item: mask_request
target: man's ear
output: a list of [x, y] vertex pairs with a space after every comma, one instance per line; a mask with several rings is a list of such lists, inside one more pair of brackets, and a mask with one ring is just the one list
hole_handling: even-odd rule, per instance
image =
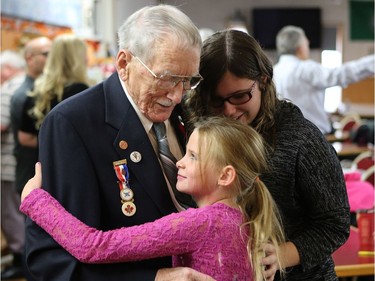
[[295, 53], [296, 57], [300, 58], [301, 59], [305, 59], [304, 57], [303, 46], [300, 44], [296, 49]]
[[129, 51], [125, 50], [122, 50], [117, 54], [116, 59], [116, 64], [119, 75], [121, 79], [121, 80], [126, 81], [128, 77], [128, 64], [130, 61], [132, 57], [132, 56]]
[[228, 165], [221, 169], [220, 175], [218, 181], [218, 185], [221, 186], [227, 186], [231, 185], [234, 181], [236, 177], [236, 172], [233, 166], [229, 165]]

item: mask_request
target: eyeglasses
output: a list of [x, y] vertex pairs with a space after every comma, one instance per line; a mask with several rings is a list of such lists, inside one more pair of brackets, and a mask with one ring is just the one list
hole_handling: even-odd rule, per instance
[[255, 87], [256, 81], [254, 81], [250, 89], [238, 92], [224, 99], [215, 97], [210, 101], [210, 105], [215, 108], [219, 108], [223, 106], [225, 102], [228, 102], [233, 105], [239, 105], [243, 104], [247, 102], [252, 99], [254, 89]]
[[195, 89], [203, 79], [201, 75], [200, 74], [193, 76], [187, 76], [173, 75], [168, 73], [157, 76], [141, 59], [134, 55], [132, 56], [137, 59], [149, 72], [155, 79], [158, 79], [158, 87], [161, 89], [171, 89], [175, 87], [181, 82], [183, 83], [183, 88], [184, 90], [188, 90]]
[[43, 52], [32, 55], [34, 56], [41, 55], [47, 57], [49, 53], [48, 50], [47, 52]]

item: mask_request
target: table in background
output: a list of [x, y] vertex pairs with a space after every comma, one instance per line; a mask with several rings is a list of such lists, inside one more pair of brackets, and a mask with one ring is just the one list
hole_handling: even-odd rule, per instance
[[338, 277], [346, 277], [365, 276], [374, 275], [374, 256], [358, 256], [359, 246], [359, 238], [358, 229], [352, 226], [350, 230], [350, 235], [348, 239], [345, 244], [341, 246], [338, 250], [334, 252], [332, 256], [335, 263], [335, 270]]
[[332, 143], [337, 142], [341, 142], [348, 141], [350, 138], [350, 133], [347, 131], [336, 130], [333, 134], [326, 134], [325, 136], [327, 140], [328, 141]]
[[334, 142], [332, 144], [337, 153], [338, 157], [341, 159], [349, 158], [353, 159], [354, 158], [361, 153], [367, 151], [372, 151], [374, 150], [373, 145], [370, 144], [365, 146], [362, 146], [355, 143], [345, 142]]

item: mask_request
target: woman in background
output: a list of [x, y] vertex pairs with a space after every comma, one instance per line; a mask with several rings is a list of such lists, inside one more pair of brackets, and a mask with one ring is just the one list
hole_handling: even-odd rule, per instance
[[56, 37], [53, 42], [45, 65], [43, 73], [35, 82], [34, 89], [30, 93], [23, 110], [22, 123], [18, 135], [20, 143], [24, 146], [37, 147], [37, 137], [39, 128], [48, 112], [59, 103], [64, 100], [88, 88], [89, 82], [87, 75], [86, 50], [86, 43], [73, 34], [63, 34]]

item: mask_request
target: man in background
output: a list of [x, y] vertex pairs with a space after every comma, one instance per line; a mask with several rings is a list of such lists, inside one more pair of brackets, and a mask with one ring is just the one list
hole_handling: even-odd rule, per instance
[[11, 124], [15, 143], [14, 150], [14, 154], [16, 158], [16, 190], [20, 193], [26, 183], [34, 174], [34, 166], [38, 159], [38, 151], [37, 147], [29, 147], [23, 146], [19, 143], [18, 132], [20, 127], [24, 104], [25, 104], [28, 92], [33, 88], [35, 79], [42, 74], [52, 42], [48, 37], [38, 37], [31, 40], [25, 45], [24, 52], [24, 57], [27, 67], [26, 76], [23, 82], [20, 86], [14, 93], [11, 99], [10, 109], [11, 119]]
[[24, 229], [24, 216], [19, 212], [20, 196], [15, 189], [15, 172], [16, 162], [13, 153], [14, 142], [10, 124], [10, 99], [16, 89], [20, 86], [24, 79], [25, 75], [25, 60], [16, 52], [7, 50], [0, 53], [1, 83], [1, 229], [7, 243], [7, 249], [13, 257], [12, 263], [6, 267], [1, 273], [1, 280], [6, 280], [24, 277], [23, 262], [23, 256], [25, 240]]
[[320, 64], [309, 59], [309, 41], [305, 34], [304, 30], [296, 26], [286, 26], [278, 32], [276, 39], [277, 50], [279, 57], [279, 61], [274, 67], [274, 81], [276, 85], [276, 90], [282, 97], [290, 100], [300, 108], [305, 117], [317, 126], [321, 130], [324, 135], [332, 132], [332, 126], [328, 115], [324, 108], [325, 89], [334, 86], [340, 86], [345, 87], [349, 84], [354, 83], [374, 75], [374, 55], [367, 56], [356, 60], [345, 63], [341, 66], [332, 69], [324, 67]]

